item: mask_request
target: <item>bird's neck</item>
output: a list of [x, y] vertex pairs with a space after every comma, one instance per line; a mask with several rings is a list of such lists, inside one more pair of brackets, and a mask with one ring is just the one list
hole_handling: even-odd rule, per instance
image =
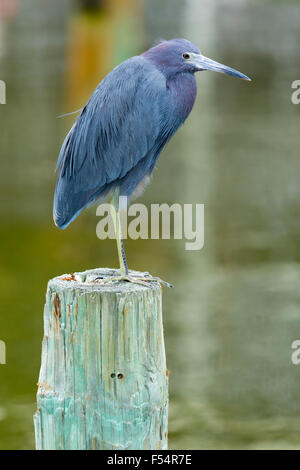
[[178, 73], [167, 78], [167, 87], [172, 95], [172, 99], [174, 104], [174, 108], [182, 117], [184, 121], [192, 110], [196, 97], [197, 93], [197, 89], [196, 82], [194, 75], [190, 73]]

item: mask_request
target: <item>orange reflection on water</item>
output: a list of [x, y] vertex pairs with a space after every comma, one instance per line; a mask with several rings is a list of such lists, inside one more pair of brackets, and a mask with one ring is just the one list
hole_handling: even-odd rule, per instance
[[141, 36], [141, 21], [140, 0], [111, 0], [99, 2], [99, 7], [92, 10], [82, 8], [70, 18], [68, 35], [66, 87], [66, 95], [63, 112], [67, 112], [82, 107], [89, 97], [101, 79], [116, 65], [130, 56], [140, 52]]

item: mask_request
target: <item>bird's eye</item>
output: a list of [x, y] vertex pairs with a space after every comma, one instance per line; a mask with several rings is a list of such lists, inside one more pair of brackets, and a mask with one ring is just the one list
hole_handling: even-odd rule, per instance
[[187, 60], [187, 59], [191, 59], [189, 58], [191, 57], [189, 53], [184, 53], [183, 52], [182, 57]]

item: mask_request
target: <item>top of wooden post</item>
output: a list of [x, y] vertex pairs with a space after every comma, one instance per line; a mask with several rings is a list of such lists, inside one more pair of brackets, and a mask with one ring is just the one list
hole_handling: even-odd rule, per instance
[[[113, 292], [128, 293], [136, 291], [141, 291], [147, 289], [161, 289], [160, 283], [155, 279], [148, 280], [146, 285], [131, 282], [117, 281], [101, 283], [101, 279], [105, 280], [109, 277], [116, 277], [120, 276], [120, 271], [115, 269], [107, 268], [96, 268], [81, 272], [77, 272], [69, 274], [64, 274], [54, 278], [49, 281], [49, 286], [54, 285], [62, 290], [70, 288], [71, 289], [81, 289], [85, 291], [106, 292]], [[130, 270], [129, 275], [136, 277], [150, 276], [148, 272], [141, 272]]]

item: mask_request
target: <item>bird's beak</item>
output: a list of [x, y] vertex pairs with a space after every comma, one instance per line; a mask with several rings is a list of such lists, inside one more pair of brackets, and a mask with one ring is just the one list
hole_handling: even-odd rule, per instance
[[245, 75], [238, 71], [234, 69], [219, 63], [206, 57], [201, 54], [193, 54], [193, 56], [191, 62], [196, 66], [199, 71], [206, 70], [208, 70], [226, 74], [235, 77], [242, 78], [240, 79], [251, 81], [251, 79]]

